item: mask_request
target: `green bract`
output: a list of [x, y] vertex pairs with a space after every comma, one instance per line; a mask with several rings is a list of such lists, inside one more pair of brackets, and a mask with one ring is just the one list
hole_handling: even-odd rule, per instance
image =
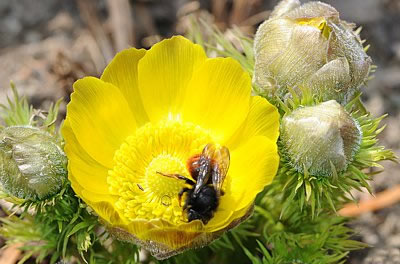
[[11, 126], [0, 131], [0, 181], [5, 191], [10, 194], [19, 198], [34, 200], [42, 200], [58, 192], [66, 178], [67, 172], [66, 166], [67, 160], [63, 152], [51, 135], [37, 128], [26, 126]]
[[284, 115], [281, 122], [281, 134], [279, 142], [280, 158], [280, 168], [278, 172], [278, 181], [283, 182], [284, 200], [282, 215], [287, 213], [293, 208], [292, 203], [297, 200], [301, 208], [310, 208], [312, 218], [330, 207], [333, 211], [351, 196], [351, 191], [355, 189], [360, 190], [364, 188], [371, 192], [368, 182], [372, 174], [363, 170], [370, 167], [382, 167], [378, 162], [384, 160], [397, 160], [392, 151], [386, 149], [378, 144], [376, 137], [384, 128], [379, 128], [379, 123], [385, 117], [373, 118], [362, 109], [359, 92], [352, 101], [343, 107], [334, 100], [321, 102], [313, 97], [309, 90], [303, 89], [303, 94], [299, 97], [292, 89], [286, 103], [280, 101], [280, 108]]

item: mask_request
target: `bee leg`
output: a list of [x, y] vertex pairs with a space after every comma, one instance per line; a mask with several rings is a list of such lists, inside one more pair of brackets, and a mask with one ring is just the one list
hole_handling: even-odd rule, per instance
[[183, 211], [187, 210], [188, 209], [192, 208], [191, 204], [190, 206], [189, 203], [189, 199], [186, 199], [185, 204], [183, 206]]
[[[183, 188], [178, 194], [179, 207], [180, 205], [181, 207], [181, 202], [183, 194], [186, 192], [190, 191], [192, 189], [188, 188]], [[185, 202], [184, 209], [185, 211], [186, 204]]]
[[191, 185], [195, 185], [196, 183], [190, 179], [183, 176], [179, 174], [166, 174], [158, 171], [155, 173], [157, 173], [163, 176], [176, 179], [180, 180], [184, 180], [185, 182], [186, 183]]
[[183, 207], [183, 211], [185, 211], [188, 207], [188, 202], [186, 201]]

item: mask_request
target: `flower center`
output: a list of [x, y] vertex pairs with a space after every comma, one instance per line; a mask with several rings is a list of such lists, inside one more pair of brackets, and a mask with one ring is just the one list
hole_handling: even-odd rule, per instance
[[154, 195], [163, 194], [163, 196], [158, 198], [160, 199], [170, 197], [174, 195], [180, 191], [181, 186], [177, 184], [176, 180], [166, 177], [160, 177], [160, 172], [167, 174], [179, 174], [188, 177], [184, 163], [178, 158], [174, 157], [169, 154], [161, 154], [153, 159], [147, 167], [145, 174], [146, 182], [145, 186], [153, 190]]
[[128, 137], [114, 156], [115, 165], [109, 172], [108, 181], [110, 193], [119, 197], [115, 205], [120, 214], [130, 221], [138, 219], [162, 219], [177, 224], [187, 221], [187, 217], [182, 208], [184, 200], [180, 206], [178, 199], [178, 194], [185, 185], [184, 181], [164, 176], [161, 174], [179, 174], [186, 177], [191, 178], [186, 166], [187, 160], [194, 155], [200, 153], [207, 143], [213, 142], [211, 135], [207, 130], [193, 124], [168, 120], [155, 124], [149, 123], [138, 129], [135, 134]]

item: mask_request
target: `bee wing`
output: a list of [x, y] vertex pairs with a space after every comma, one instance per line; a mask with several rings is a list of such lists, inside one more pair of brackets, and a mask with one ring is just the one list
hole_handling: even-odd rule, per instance
[[228, 149], [224, 146], [215, 151], [213, 157], [214, 162], [212, 168], [212, 180], [215, 191], [216, 190], [218, 198], [220, 196], [223, 183], [225, 179], [229, 168], [230, 162], [230, 154]]
[[209, 143], [204, 148], [200, 157], [198, 161], [199, 171], [195, 188], [194, 189], [194, 194], [198, 194], [200, 190], [200, 188], [208, 182], [210, 176], [211, 166], [211, 161], [213, 157], [216, 150], [215, 144]]
[[202, 156], [210, 160], [213, 159], [216, 151], [216, 147], [214, 143], [208, 143], [204, 148], [202, 152]]

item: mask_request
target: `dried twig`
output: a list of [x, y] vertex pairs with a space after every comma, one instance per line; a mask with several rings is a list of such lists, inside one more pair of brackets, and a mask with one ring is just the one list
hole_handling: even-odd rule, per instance
[[147, 47], [151, 46], [161, 39], [161, 37], [160, 37], [152, 15], [149, 10], [144, 3], [139, 2], [134, 5], [135, 10], [136, 10], [135, 14], [137, 15], [137, 19], [141, 22], [140, 24], [142, 25], [145, 32], [146, 37], [143, 39], [141, 44]]
[[130, 0], [108, 0], [107, 2], [110, 13], [110, 17], [113, 37], [114, 37], [115, 45], [117, 52], [130, 46], [135, 46], [134, 22], [129, 1]]
[[140, 3], [135, 4], [134, 8], [135, 7], [138, 18], [143, 26], [147, 36], [156, 35], [158, 35], [158, 31], [153, 19], [153, 17], [149, 10], [144, 3]]
[[254, 9], [254, 7], [260, 4], [260, 0], [234, 0], [233, 5], [233, 10], [230, 17], [230, 24], [235, 25], [240, 25], [240, 23], [248, 18], [251, 14]]
[[364, 213], [373, 211], [385, 208], [400, 201], [400, 184], [394, 187], [379, 193], [374, 198], [364, 201], [362, 201], [358, 204], [352, 203], [347, 205], [342, 209], [339, 212], [340, 215], [348, 217], [353, 217], [358, 216]]
[[78, 6], [82, 17], [85, 21], [90, 31], [96, 40], [101, 50], [105, 60], [105, 63], [108, 64], [114, 56], [114, 51], [110, 42], [105, 32], [99, 19], [96, 15], [97, 11], [93, 0], [77, 0]]
[[271, 11], [270, 10], [266, 10], [261, 12], [260, 12], [244, 20], [240, 23], [240, 26], [254, 26], [266, 20], [267, 20], [270, 15]]
[[227, 7], [227, 0], [213, 0], [212, 3], [212, 12], [215, 18], [215, 23], [221, 28], [225, 28], [226, 26], [227, 20], [226, 22], [227, 14], [228, 13], [226, 9]]
[[180, 18], [181, 18], [195, 12], [200, 10], [200, 3], [197, 1], [191, 1], [193, 2], [189, 2], [181, 6], [177, 11], [177, 17]]
[[0, 258], [0, 263], [3, 264], [15, 264], [17, 261], [21, 256], [21, 252], [18, 248], [22, 246], [22, 244], [14, 244], [2, 250]]

